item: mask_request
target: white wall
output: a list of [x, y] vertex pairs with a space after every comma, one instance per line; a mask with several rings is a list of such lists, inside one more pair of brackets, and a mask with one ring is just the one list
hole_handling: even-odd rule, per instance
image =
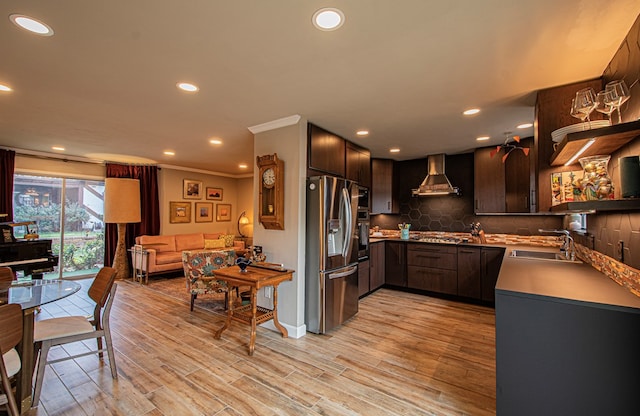
[[[295, 270], [292, 281], [281, 284], [278, 290], [278, 314], [280, 322], [288, 329], [290, 337], [298, 338], [306, 334], [304, 322], [304, 295], [305, 245], [305, 223], [306, 201], [305, 197], [306, 167], [307, 119], [300, 119], [297, 124], [256, 134], [254, 140], [254, 155], [259, 156], [276, 153], [284, 162], [285, 178], [284, 184], [285, 218], [284, 230], [267, 230], [258, 221], [257, 211], [254, 215], [252, 222], [254, 226], [254, 244], [262, 246], [269, 262], [283, 263], [286, 268]], [[254, 175], [253, 183], [254, 195], [253, 206], [258, 207], [259, 189], [260, 185], [258, 175]], [[271, 299], [264, 297], [264, 291], [260, 291], [259, 304], [270, 307]]]

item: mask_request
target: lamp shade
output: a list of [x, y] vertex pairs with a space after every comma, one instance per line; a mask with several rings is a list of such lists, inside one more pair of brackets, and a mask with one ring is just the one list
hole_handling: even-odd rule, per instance
[[126, 178], [105, 178], [104, 206], [104, 222], [121, 224], [124, 223], [137, 223], [141, 221], [140, 197], [140, 185], [139, 180]]

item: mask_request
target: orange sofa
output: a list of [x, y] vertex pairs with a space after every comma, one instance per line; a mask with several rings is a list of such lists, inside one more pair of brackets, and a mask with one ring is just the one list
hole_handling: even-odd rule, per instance
[[135, 241], [136, 245], [131, 249], [133, 270], [146, 275], [183, 270], [182, 257], [182, 252], [207, 249], [216, 249], [220, 250], [233, 249], [238, 257], [245, 254], [246, 250], [244, 241], [234, 239], [234, 235], [227, 235], [220, 233], [194, 233], [192, 234], [162, 235], [158, 236], [144, 235], [136, 237]]

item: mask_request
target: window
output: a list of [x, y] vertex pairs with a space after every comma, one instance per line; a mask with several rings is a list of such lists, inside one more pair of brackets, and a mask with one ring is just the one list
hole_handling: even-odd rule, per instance
[[[14, 178], [14, 222], [36, 221], [35, 232], [39, 235], [39, 239], [52, 239], [52, 252], [60, 257], [57, 270], [52, 273], [48, 273], [46, 277], [72, 278], [93, 275], [104, 265], [104, 230], [103, 215], [104, 181], [36, 176], [16, 174]], [[20, 228], [16, 227], [14, 234], [16, 238], [24, 238], [20, 233]]]

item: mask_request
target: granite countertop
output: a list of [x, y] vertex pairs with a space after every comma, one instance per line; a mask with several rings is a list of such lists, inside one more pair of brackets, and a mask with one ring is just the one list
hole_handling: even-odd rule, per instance
[[545, 260], [541, 259], [517, 258], [511, 257], [511, 251], [518, 249], [553, 252], [558, 250], [521, 245], [523, 246], [507, 246], [496, 286], [496, 293], [501, 293], [529, 297], [543, 297], [554, 298], [548, 300], [582, 304], [586, 303], [592, 306], [616, 310], [624, 310], [628, 312], [630, 307], [635, 313], [640, 313], [640, 297], [636, 296], [588, 264]]

